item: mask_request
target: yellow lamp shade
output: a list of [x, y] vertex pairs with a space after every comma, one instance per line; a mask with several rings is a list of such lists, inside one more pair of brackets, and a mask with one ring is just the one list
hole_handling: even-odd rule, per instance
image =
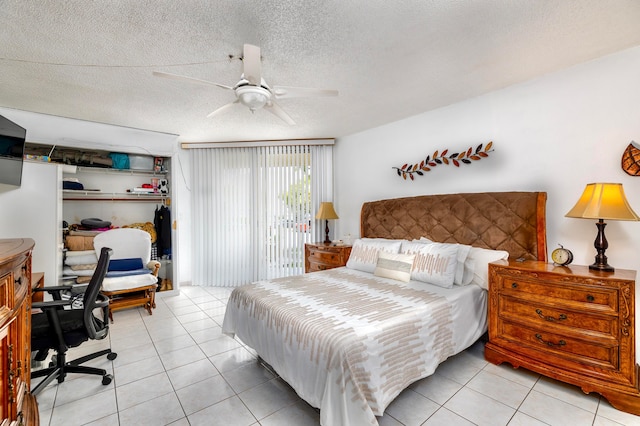
[[628, 203], [621, 183], [589, 183], [586, 187], [579, 200], [575, 205], [565, 216], [575, 218], [602, 219], [619, 220], [638, 221], [640, 218], [633, 210]]
[[614, 268], [607, 263], [607, 256], [604, 254], [608, 246], [604, 231], [606, 224], [603, 220], [618, 220], [637, 221], [640, 219], [627, 202], [621, 183], [589, 183], [586, 187], [577, 203], [565, 216], [576, 218], [598, 219], [596, 225], [598, 229], [598, 233], [594, 242], [594, 246], [597, 252], [594, 263], [588, 269], [604, 272], [613, 272]]
[[334, 209], [332, 202], [322, 202], [318, 211], [315, 217], [317, 219], [329, 220], [330, 219], [340, 219]]

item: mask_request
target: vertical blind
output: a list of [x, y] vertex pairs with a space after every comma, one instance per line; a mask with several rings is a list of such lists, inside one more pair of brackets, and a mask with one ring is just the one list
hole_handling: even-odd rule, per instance
[[332, 145], [291, 145], [286, 146], [233, 147], [227, 148], [200, 148], [191, 150], [193, 217], [193, 243], [192, 276], [194, 285], [233, 287], [261, 279], [276, 278], [304, 273], [304, 243], [323, 240], [322, 225], [315, 218], [315, 213], [321, 202], [332, 200]]

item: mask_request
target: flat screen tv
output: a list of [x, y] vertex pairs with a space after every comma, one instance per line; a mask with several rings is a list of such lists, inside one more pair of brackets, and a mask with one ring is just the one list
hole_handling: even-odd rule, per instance
[[0, 115], [0, 184], [15, 186], [21, 186], [24, 149], [25, 145], [26, 130], [15, 123]]

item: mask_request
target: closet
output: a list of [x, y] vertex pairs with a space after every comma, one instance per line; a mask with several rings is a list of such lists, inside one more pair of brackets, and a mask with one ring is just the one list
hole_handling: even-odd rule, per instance
[[[93, 218], [108, 222], [114, 227], [133, 226], [145, 229], [163, 227], [162, 242], [155, 243], [152, 252], [152, 258], [160, 261], [162, 265], [159, 276], [163, 280], [157, 290], [172, 290], [174, 281], [172, 263], [174, 243], [171, 233], [171, 158], [146, 155], [119, 153], [71, 148], [56, 147], [49, 159], [52, 162], [65, 164], [60, 182], [62, 223], [60, 231], [65, 235], [82, 228], [82, 220]], [[48, 152], [46, 146], [32, 145], [27, 147], [28, 153], [36, 157]], [[164, 217], [164, 223], [158, 223], [158, 216]], [[127, 158], [126, 165], [120, 160]]]

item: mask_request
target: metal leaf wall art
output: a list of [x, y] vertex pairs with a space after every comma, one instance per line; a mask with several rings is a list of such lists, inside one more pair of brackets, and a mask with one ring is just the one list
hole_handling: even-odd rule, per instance
[[488, 157], [490, 152], [493, 152], [493, 142], [489, 142], [485, 145], [480, 143], [477, 147], [471, 147], [464, 151], [456, 152], [449, 154], [449, 149], [446, 149], [441, 152], [437, 150], [432, 155], [428, 155], [426, 159], [414, 164], [407, 163], [400, 167], [393, 167], [399, 176], [406, 180], [408, 178], [414, 181], [415, 175], [422, 176], [438, 165], [452, 165], [459, 168], [461, 164], [468, 164]]

